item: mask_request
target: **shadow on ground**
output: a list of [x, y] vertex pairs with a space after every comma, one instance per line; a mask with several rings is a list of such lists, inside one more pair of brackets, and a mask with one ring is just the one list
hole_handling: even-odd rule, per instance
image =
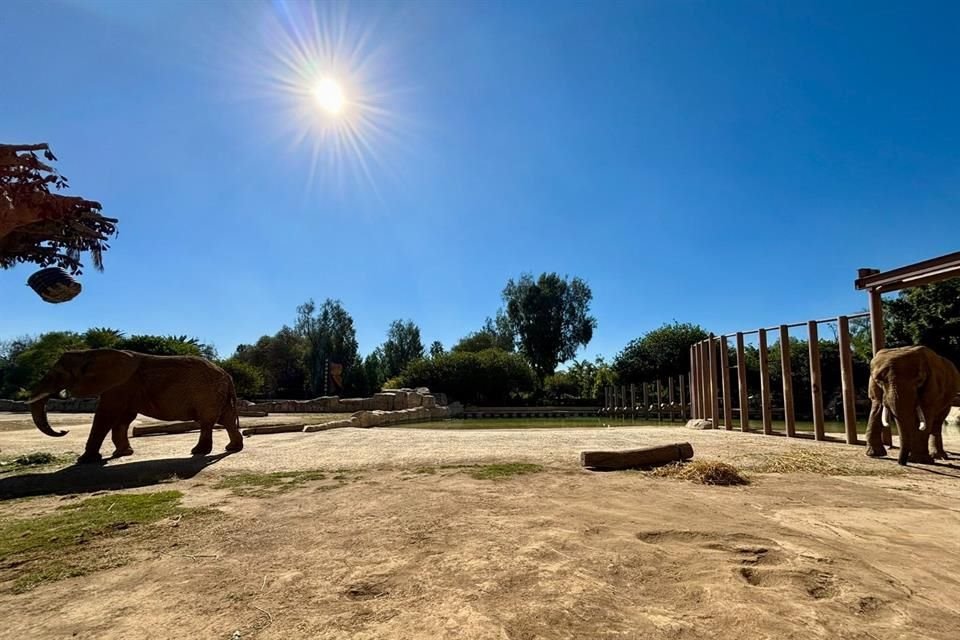
[[214, 455], [173, 458], [104, 465], [75, 465], [46, 473], [27, 473], [0, 478], [0, 501], [31, 496], [50, 495], [63, 495], [149, 486], [175, 478], [184, 479], [191, 478], [205, 468], [231, 454], [221, 453]]

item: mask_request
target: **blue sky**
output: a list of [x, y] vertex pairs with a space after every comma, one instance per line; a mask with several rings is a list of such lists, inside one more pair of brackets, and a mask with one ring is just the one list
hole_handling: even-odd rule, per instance
[[[721, 332], [853, 312], [867, 303], [852, 287], [858, 266], [888, 268], [956, 250], [960, 200], [960, 4], [864, 2], [369, 2], [313, 6], [289, 2], [7, 2], [0, 7], [0, 53], [6, 97], [0, 104], [0, 142], [50, 142], [75, 194], [98, 200], [121, 222], [103, 273], [85, 272], [83, 294], [68, 304], [48, 305], [24, 286], [32, 265], [0, 272], [0, 339], [49, 330], [112, 326], [133, 333], [192, 334], [216, 345], [222, 355], [294, 320], [296, 306], [308, 298], [340, 298], [355, 320], [362, 353], [381, 343], [390, 320], [409, 317], [420, 325], [425, 343], [438, 339], [449, 346], [497, 310], [504, 282], [525, 272], [555, 271], [584, 278], [592, 286], [598, 329], [584, 356], [612, 356], [632, 338], [675, 318]], [[289, 88], [302, 78], [282, 66], [298, 33], [302, 44], [320, 38], [334, 52], [347, 96], [377, 107], [362, 127], [363, 153], [332, 153], [308, 108]], [[322, 61], [300, 61], [312, 73], [327, 73]]]

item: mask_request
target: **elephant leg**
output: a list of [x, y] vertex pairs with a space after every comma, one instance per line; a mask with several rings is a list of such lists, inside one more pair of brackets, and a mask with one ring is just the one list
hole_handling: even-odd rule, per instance
[[201, 422], [200, 427], [200, 436], [197, 444], [191, 451], [192, 455], [207, 455], [211, 453], [213, 446], [213, 422]]
[[871, 408], [867, 424], [867, 429], [866, 433], [867, 445], [866, 455], [873, 457], [884, 457], [887, 453], [882, 441], [881, 431], [882, 425], [881, 421], [882, 407], [881, 402], [874, 400], [871, 405]]
[[110, 412], [101, 411], [99, 407], [96, 414], [95, 414], [91, 430], [86, 443], [84, 452], [77, 460], [77, 464], [94, 464], [102, 462], [102, 456], [100, 453], [100, 449], [107, 434], [114, 423], [114, 417]]
[[927, 428], [926, 430], [929, 448], [929, 453], [932, 458], [936, 460], [947, 460], [948, 456], [943, 447], [942, 430], [943, 424], [949, 412], [949, 408], [942, 410], [930, 419], [930, 414], [927, 415], [928, 419], [926, 424]]
[[243, 437], [239, 429], [239, 424], [237, 414], [235, 410], [228, 408], [221, 417], [219, 424], [225, 427], [229, 437], [229, 442], [224, 449], [229, 452], [237, 452], [242, 450], [244, 445]]
[[136, 413], [125, 415], [114, 424], [111, 431], [111, 435], [115, 450], [112, 457], [131, 456], [134, 452], [130, 443], [128, 434], [130, 425], [136, 416]]
[[902, 466], [908, 462], [923, 464], [933, 464], [933, 458], [928, 454], [926, 433], [919, 431], [916, 390], [909, 386], [902, 388], [892, 386], [886, 397], [895, 414], [901, 439], [901, 449], [898, 461]]

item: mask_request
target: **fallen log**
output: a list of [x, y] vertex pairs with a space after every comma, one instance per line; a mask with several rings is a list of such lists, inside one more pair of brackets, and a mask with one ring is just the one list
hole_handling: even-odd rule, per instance
[[240, 417], [266, 417], [270, 414], [266, 411], [260, 410], [249, 410], [239, 409], [237, 412]]
[[581, 466], [597, 470], [620, 470], [636, 468], [659, 466], [673, 462], [686, 460], [693, 457], [693, 449], [691, 443], [677, 443], [668, 445], [638, 449], [617, 451], [585, 451], [580, 454]]
[[261, 425], [240, 429], [243, 436], [271, 434], [293, 432], [302, 432], [305, 425], [302, 423], [286, 424]]
[[186, 433], [190, 431], [199, 430], [199, 424], [193, 421], [169, 423], [142, 425], [134, 426], [132, 430], [132, 436], [135, 437], [164, 434], [179, 434]]

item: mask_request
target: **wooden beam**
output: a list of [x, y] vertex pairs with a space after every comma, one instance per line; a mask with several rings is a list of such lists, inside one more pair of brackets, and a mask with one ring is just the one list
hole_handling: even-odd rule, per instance
[[749, 417], [749, 403], [747, 383], [747, 373], [745, 360], [744, 337], [742, 332], [737, 332], [736, 337], [738, 386], [739, 396], [739, 402], [741, 431], [746, 432], [750, 430]]
[[714, 429], [719, 428], [721, 417], [719, 407], [719, 386], [717, 376], [717, 360], [716, 343], [712, 333], [707, 343], [708, 353], [708, 363], [710, 394], [711, 414]]
[[690, 390], [690, 401], [691, 405], [690, 418], [693, 419], [698, 418], [695, 386], [693, 382], [696, 378], [696, 360], [694, 354], [695, 345], [691, 345], [690, 350], [690, 370], [689, 379], [691, 383]]
[[691, 444], [685, 442], [661, 446], [638, 449], [618, 451], [582, 451], [580, 457], [582, 466], [597, 470], [620, 470], [656, 466], [689, 459], [693, 457], [693, 449]]
[[729, 356], [729, 348], [726, 336], [723, 336], [720, 340], [720, 359], [722, 379], [723, 412], [724, 418], [724, 426], [726, 430], [732, 430], [733, 426], [732, 418], [733, 408], [732, 404], [731, 383]]
[[679, 377], [679, 388], [680, 404], [681, 408], [680, 413], [681, 420], [685, 420], [687, 417], [687, 407], [685, 389], [685, 377], [681, 374]]
[[840, 360], [845, 432], [847, 444], [857, 444], [858, 440], [856, 416], [855, 393], [851, 341], [849, 327], [849, 319], [845, 316], [839, 316], [838, 321], [838, 345], [840, 353]]
[[858, 278], [855, 282], [855, 288], [859, 290], [866, 290], [879, 289], [885, 292], [889, 292], [939, 280], [960, 276], [960, 251], [883, 272], [873, 269], [861, 269], [858, 273]]
[[758, 333], [758, 340], [761, 394], [763, 434], [770, 435], [773, 433], [772, 426], [772, 405], [770, 389], [770, 382], [768, 362], [767, 337], [767, 329], [760, 329]]
[[781, 370], [783, 388], [785, 428], [787, 437], [795, 437], [796, 433], [796, 428], [794, 404], [792, 372], [790, 346], [789, 333], [789, 329], [787, 325], [780, 325], [780, 334]]
[[816, 321], [809, 321], [808, 325], [809, 343], [809, 361], [811, 384], [811, 393], [814, 428], [814, 435], [816, 440], [825, 440], [824, 416], [821, 375], [821, 363], [819, 347], [818, 328]]

